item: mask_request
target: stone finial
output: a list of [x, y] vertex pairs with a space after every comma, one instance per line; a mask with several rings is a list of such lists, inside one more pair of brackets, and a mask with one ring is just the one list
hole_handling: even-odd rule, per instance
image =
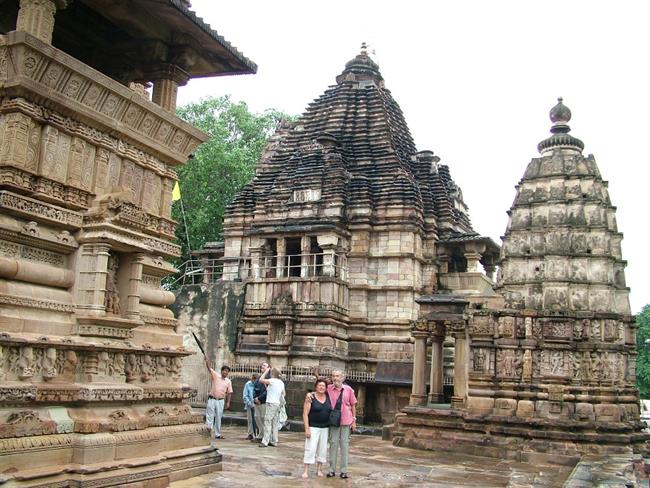
[[366, 42], [362, 42], [360, 52], [361, 55], [367, 56], [368, 52], [367, 51], [367, 46]]
[[563, 97], [558, 97], [558, 103], [550, 110], [549, 115], [552, 125], [550, 132], [554, 135], [538, 143], [538, 150], [543, 154], [552, 149], [560, 147], [582, 151], [585, 143], [569, 134], [571, 130], [568, 124], [572, 116], [571, 111], [567, 106], [563, 104]]
[[558, 103], [550, 110], [549, 115], [550, 119], [553, 124], [551, 131], [553, 133], [567, 133], [570, 131], [570, 127], [567, 125], [570, 120], [572, 115], [570, 109], [563, 104], [563, 97], [558, 97]]

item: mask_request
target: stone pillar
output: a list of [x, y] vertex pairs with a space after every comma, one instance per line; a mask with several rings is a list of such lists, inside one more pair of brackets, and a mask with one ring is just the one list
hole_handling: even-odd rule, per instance
[[285, 276], [286, 272], [286, 242], [285, 238], [277, 238], [277, 260], [276, 264], [277, 268], [276, 277], [280, 278]]
[[366, 387], [365, 385], [359, 385], [357, 395], [356, 394], [357, 400], [356, 410], [357, 422], [358, 424], [362, 423], [365, 416]]
[[131, 257], [127, 270], [128, 274], [128, 291], [125, 318], [132, 320], [140, 320], [139, 303], [140, 305], [140, 287], [142, 279], [144, 253], [134, 253]]
[[472, 251], [465, 251], [464, 256], [467, 262], [467, 272], [479, 272], [479, 267], [481, 256], [481, 254], [475, 251], [471, 250]]
[[428, 336], [427, 332], [419, 330], [414, 330], [412, 334], [415, 340], [415, 348], [413, 364], [412, 391], [409, 404], [415, 406], [425, 405], [427, 400], [426, 391], [426, 380], [425, 376], [426, 366], [426, 341]]
[[176, 105], [178, 86], [184, 86], [190, 78], [189, 74], [179, 67], [172, 64], [162, 64], [154, 68], [150, 76], [153, 82], [153, 88], [152, 101], [168, 111], [174, 113], [176, 109]]
[[318, 244], [323, 251], [323, 257], [322, 276], [336, 276], [335, 261], [335, 252], [338, 245], [338, 237], [335, 235], [317, 235]]
[[258, 247], [254, 248], [252, 246], [249, 250], [251, 255], [251, 277], [256, 280], [261, 278], [261, 267], [262, 255], [263, 249]]
[[436, 257], [438, 264], [438, 268], [437, 272], [440, 274], [444, 274], [449, 272], [449, 263], [451, 259], [451, 251], [447, 247], [443, 246], [436, 246]]
[[310, 268], [312, 264], [312, 259], [314, 258], [310, 255], [311, 247], [311, 243], [310, 236], [303, 236], [301, 239], [301, 277], [305, 278], [310, 276]]
[[64, 8], [68, 2], [64, 0], [20, 0], [20, 7], [17, 18], [16, 30], [26, 32], [46, 43], [51, 44], [54, 26], [54, 18], [57, 8]]
[[327, 245], [325, 246], [320, 246], [323, 250], [323, 263], [322, 276], [336, 276], [335, 259], [335, 245]]
[[490, 265], [484, 265], [485, 272], [487, 277], [492, 281], [494, 281], [494, 275], [496, 268], [497, 267], [493, 264], [488, 264]]
[[109, 254], [111, 247], [107, 244], [86, 243], [81, 245], [78, 254], [77, 266], [79, 279], [75, 284], [76, 288], [76, 298], [77, 308], [84, 311], [84, 314], [101, 316], [105, 315], [106, 308], [105, 301]]
[[453, 335], [455, 339], [454, 360], [454, 395], [452, 399], [452, 406], [455, 408], [463, 408], [466, 404], [468, 389], [468, 372], [469, 350], [469, 345], [464, 324], [455, 324]]
[[430, 387], [428, 399], [429, 403], [440, 403], [444, 400], [443, 389], [443, 374], [444, 370], [443, 359], [443, 345], [444, 337], [440, 338], [434, 336], [432, 343], [430, 381]]

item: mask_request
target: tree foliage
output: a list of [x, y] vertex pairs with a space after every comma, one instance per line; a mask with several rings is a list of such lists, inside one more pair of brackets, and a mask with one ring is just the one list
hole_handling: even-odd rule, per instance
[[637, 385], [640, 391], [641, 398], [650, 399], [650, 303], [642, 308], [642, 311], [636, 316], [637, 332]]
[[274, 131], [279, 121], [288, 117], [280, 112], [269, 109], [260, 114], [251, 113], [244, 102], [233, 102], [229, 96], [210, 98], [180, 107], [177, 111], [178, 116], [208, 134], [209, 140], [198, 148], [192, 159], [178, 170], [182, 201], [185, 212], [185, 221], [182, 216], [180, 202], [175, 202], [172, 211], [173, 218], [179, 222], [176, 233], [178, 243], [182, 245], [182, 253], [185, 258], [188, 254], [185, 224], [192, 251], [201, 248], [205, 242], [222, 239], [223, 214], [228, 204], [242, 187], [253, 178], [256, 165], [267, 139]]

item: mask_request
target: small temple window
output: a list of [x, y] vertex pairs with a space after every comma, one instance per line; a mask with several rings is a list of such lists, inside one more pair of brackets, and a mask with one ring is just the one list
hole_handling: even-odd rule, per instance
[[322, 248], [318, 245], [317, 236], [310, 236], [310, 264], [312, 265], [310, 271], [310, 276], [322, 276], [323, 272], [323, 252]]
[[301, 277], [301, 272], [302, 259], [301, 250], [301, 237], [286, 238], [286, 263], [288, 270], [287, 275], [293, 277]]

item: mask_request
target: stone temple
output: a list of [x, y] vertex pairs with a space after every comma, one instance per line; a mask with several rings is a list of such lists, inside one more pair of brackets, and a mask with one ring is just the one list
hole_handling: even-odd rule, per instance
[[[560, 101], [550, 112], [552, 135], [538, 144], [540, 157], [532, 159], [518, 185], [502, 247], [496, 290], [502, 299], [491, 304], [476, 302], [459, 306], [458, 297], [426, 296], [414, 333], [416, 344], [441, 334], [439, 329], [450, 326], [456, 338], [455, 381], [451, 409], [429, 404], [417, 394], [425, 389], [423, 373], [414, 376], [412, 404], [396, 417], [392, 438], [395, 444], [430, 449], [456, 449], [465, 452], [539, 460], [540, 453], [547, 453], [546, 460], [568, 462], [587, 454], [622, 454], [634, 451], [646, 452], [648, 436], [639, 417], [639, 398], [635, 383], [635, 325], [631, 316], [620, 245], [623, 236], [617, 229], [615, 211], [593, 155], [583, 155], [583, 142], [570, 134], [571, 111]], [[416, 349], [415, 370], [424, 371], [427, 358]]]
[[[221, 468], [221, 456], [210, 443], [202, 415], [193, 413], [187, 401], [191, 388], [181, 383], [181, 359], [191, 353], [184, 348], [177, 321], [167, 306], [175, 300], [173, 294], [160, 288], [161, 279], [175, 269], [166, 261], [181, 254], [173, 242], [175, 223], [170, 216], [172, 188], [177, 178], [175, 171], [207, 136], [175, 116], [176, 92], [190, 77], [251, 73], [257, 68], [187, 8], [190, 2], [164, 0], [153, 3], [93, 0], [9, 0], [0, 4], [0, 485], [23, 487], [114, 486], [162, 487], [174, 480]], [[152, 101], [144, 87], [153, 83]]]
[[[473, 229], [460, 191], [449, 171], [431, 151], [417, 151], [400, 109], [385, 86], [378, 67], [362, 47], [362, 52], [348, 63], [331, 88], [313, 102], [295, 123], [282, 125], [263, 153], [254, 179], [236, 198], [226, 213], [222, 252], [223, 280], [244, 293], [241, 315], [231, 326], [236, 332], [229, 362], [254, 365], [269, 359], [288, 373], [345, 368], [349, 382], [357, 388], [364, 421], [384, 420], [394, 444], [429, 449], [455, 450], [499, 457], [572, 463], [585, 454], [622, 454], [645, 450], [648, 437], [639, 416], [639, 398], [635, 383], [635, 325], [631, 316], [615, 210], [593, 156], [583, 156], [584, 143], [570, 134], [571, 113], [561, 100], [550, 112], [552, 134], [537, 145], [541, 157], [533, 159], [520, 180], [501, 248]], [[499, 270], [496, 282], [491, 279], [497, 265]]]
[[[430, 151], [417, 151], [402, 112], [384, 83], [378, 65], [363, 51], [345, 65], [335, 84], [311, 104], [297, 122], [283, 125], [262, 154], [254, 180], [239, 194], [228, 208], [224, 223], [223, 279], [246, 284], [243, 312], [238, 324], [234, 360], [238, 363], [258, 364], [269, 357], [274, 364], [291, 368], [344, 368], [365, 401], [365, 419], [389, 421], [396, 411], [409, 403], [413, 350], [410, 324], [418, 318], [418, 297], [441, 290], [463, 290], [486, 299], [494, 295], [490, 274], [494, 272], [500, 248], [490, 239], [479, 235], [472, 227], [460, 188], [452, 180], [449, 169]], [[481, 263], [489, 276], [479, 271]]]

